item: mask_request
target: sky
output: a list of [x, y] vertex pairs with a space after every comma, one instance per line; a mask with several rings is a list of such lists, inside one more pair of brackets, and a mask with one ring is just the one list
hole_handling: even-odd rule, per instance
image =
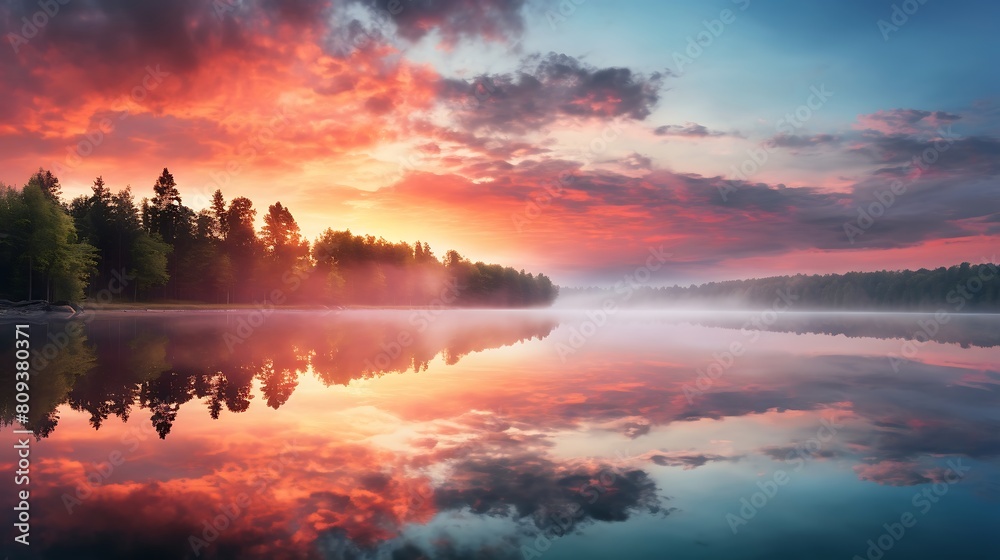
[[560, 285], [611, 285], [640, 269], [652, 250], [670, 257], [648, 280], [656, 285], [786, 274], [931, 267], [996, 260], [1000, 215], [997, 181], [1000, 170], [1000, 75], [990, 69], [1000, 53], [994, 28], [1000, 5], [982, 0], [853, 0], [840, 2], [735, 0], [656, 2], [501, 0], [182, 0], [166, 3], [99, 0], [5, 1], [0, 4], [0, 92], [0, 181], [20, 187], [39, 166], [55, 171], [68, 198], [87, 193], [98, 174], [114, 191], [130, 185], [137, 201], [152, 194], [152, 185], [165, 166], [175, 176], [184, 204], [200, 210], [218, 188], [228, 199], [247, 195], [261, 214], [277, 200], [289, 208], [310, 240], [329, 227], [401, 241], [427, 241], [439, 256], [452, 247], [469, 258], [547, 273]]

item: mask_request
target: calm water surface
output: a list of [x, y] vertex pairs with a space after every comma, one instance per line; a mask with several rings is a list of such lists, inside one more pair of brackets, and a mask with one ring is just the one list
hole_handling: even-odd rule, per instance
[[[1000, 316], [889, 315], [621, 312], [611, 318], [584, 312], [463, 311], [348, 311], [328, 313], [103, 313], [78, 323], [31, 323], [37, 362], [32, 378], [31, 546], [12, 545], [10, 529], [3, 543], [11, 558], [105, 559], [250, 558], [448, 558], [821, 559], [998, 558], [1000, 543]], [[4, 434], [13, 442], [13, 382], [2, 384]], [[4, 372], [12, 362], [12, 324], [3, 324]], [[5, 473], [16, 470], [10, 450], [0, 458]], [[0, 493], [13, 496], [12, 478], [4, 474]], [[5, 505], [6, 528], [15, 521]]]

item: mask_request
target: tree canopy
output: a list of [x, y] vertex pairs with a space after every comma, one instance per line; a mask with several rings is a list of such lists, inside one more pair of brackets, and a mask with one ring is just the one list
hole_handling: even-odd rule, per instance
[[267, 208], [260, 231], [256, 228], [258, 211], [250, 199], [239, 195], [228, 202], [221, 190], [214, 191], [209, 207], [196, 211], [184, 205], [180, 189], [172, 173], [165, 167], [152, 184], [152, 194], [137, 205], [130, 187], [114, 192], [99, 175], [94, 181], [91, 193], [63, 203], [59, 179], [40, 168], [22, 189], [0, 185], [0, 265], [11, 272], [0, 279], [0, 298], [17, 299], [40, 297], [77, 300], [86, 297], [121, 298], [146, 301], [184, 301], [218, 303], [269, 303], [395, 305], [489, 306], [531, 306], [551, 304], [558, 290], [547, 277], [497, 265], [470, 262], [452, 249], [441, 262], [427, 243], [393, 243], [382, 238], [329, 228], [312, 243], [305, 239], [290, 209], [278, 200]]
[[[780, 292], [787, 295], [791, 308], [798, 310], [821, 309], [852, 310], [947, 311], [1000, 311], [1000, 265], [991, 263], [973, 264], [966, 262], [946, 268], [893, 271], [851, 272], [843, 274], [809, 275], [802, 274], [706, 283], [700, 285], [661, 287], [640, 287], [618, 286], [623, 300], [627, 294], [627, 305], [688, 304], [728, 304], [770, 308]], [[604, 292], [599, 289], [563, 288], [563, 294], [568, 295]]]

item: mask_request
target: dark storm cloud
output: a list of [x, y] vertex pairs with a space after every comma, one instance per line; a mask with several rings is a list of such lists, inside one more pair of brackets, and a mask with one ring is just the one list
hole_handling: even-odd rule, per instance
[[456, 118], [469, 130], [485, 129], [524, 132], [540, 128], [566, 117], [609, 119], [621, 117], [637, 120], [645, 119], [659, 100], [664, 74], [655, 72], [647, 76], [621, 67], [595, 68], [567, 55], [551, 53], [543, 57], [534, 57], [526, 61], [515, 75], [483, 76], [473, 82], [454, 79], [443, 79], [439, 88], [441, 99], [456, 106]]

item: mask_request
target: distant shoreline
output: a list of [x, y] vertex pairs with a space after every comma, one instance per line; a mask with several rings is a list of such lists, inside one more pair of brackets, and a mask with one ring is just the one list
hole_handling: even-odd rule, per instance
[[[599, 307], [491, 307], [351, 305], [339, 306], [296, 305], [226, 304], [208, 304], [185, 302], [121, 303], [102, 304], [85, 302], [77, 305], [79, 312], [64, 303], [35, 302], [30, 306], [0, 305], [0, 320], [23, 318], [78, 318], [86, 315], [126, 313], [130, 314], [200, 312], [249, 312], [264, 308], [279, 312], [297, 311], [330, 314], [355, 311], [418, 311], [423, 310], [446, 311], [532, 311], [565, 314], [594, 312]], [[939, 313], [966, 316], [993, 316], [1000, 315], [997, 311], [972, 309], [957, 311], [936, 310], [800, 308], [781, 312], [787, 315], [899, 315], [932, 316]], [[666, 306], [620, 307], [614, 314], [658, 314], [662, 313], [699, 315], [704, 314], [736, 314], [759, 313], [768, 309], [762, 307], [728, 308]]]

